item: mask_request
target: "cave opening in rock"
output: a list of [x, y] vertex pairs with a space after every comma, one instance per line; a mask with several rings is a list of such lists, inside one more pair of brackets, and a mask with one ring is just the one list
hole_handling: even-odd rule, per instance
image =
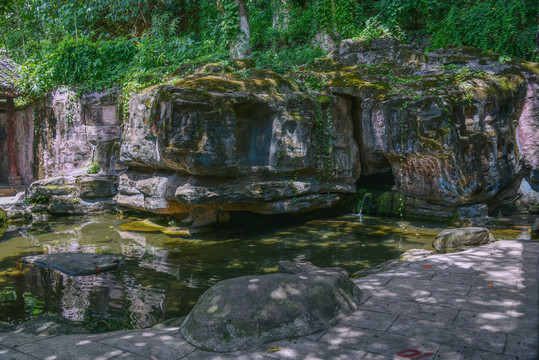
[[357, 189], [362, 188], [384, 190], [390, 190], [396, 183], [392, 168], [383, 151], [387, 148], [385, 136], [385, 120], [382, 112], [379, 107], [374, 107], [367, 110], [363, 110], [361, 99], [356, 97], [351, 97], [351, 112], [354, 130], [354, 138], [358, 146], [360, 158], [361, 169], [361, 173], [360, 177], [356, 183]]
[[236, 123], [235, 133], [236, 147], [236, 152], [238, 164], [250, 166], [265, 166], [269, 165], [269, 157], [272, 134], [272, 118], [270, 109], [265, 104], [249, 103], [243, 103], [235, 106], [234, 108]]

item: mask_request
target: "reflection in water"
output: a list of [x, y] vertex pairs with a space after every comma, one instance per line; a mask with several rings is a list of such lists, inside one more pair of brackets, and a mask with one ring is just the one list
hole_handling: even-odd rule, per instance
[[[128, 327], [145, 328], [163, 320], [186, 315], [204, 291], [220, 280], [239, 276], [276, 272], [279, 260], [310, 261], [319, 266], [341, 266], [352, 272], [395, 258], [410, 248], [429, 248], [436, 233], [442, 230], [431, 225], [368, 217], [347, 216], [326, 220], [312, 220], [299, 225], [284, 225], [277, 228], [235, 229], [185, 238], [169, 236], [159, 233], [138, 233], [118, 230], [119, 226], [129, 221], [116, 216], [105, 215], [86, 218], [64, 218], [51, 221], [51, 232], [36, 234], [9, 234], [0, 239], [0, 321], [18, 322], [26, 320], [43, 311], [59, 314], [69, 319], [98, 325], [96, 332]], [[57, 271], [27, 266], [20, 267], [17, 262], [22, 256], [60, 252], [83, 252], [121, 254], [126, 261], [118, 270], [89, 276], [70, 277]], [[39, 310], [25, 304], [25, 298], [37, 297], [40, 305]]]

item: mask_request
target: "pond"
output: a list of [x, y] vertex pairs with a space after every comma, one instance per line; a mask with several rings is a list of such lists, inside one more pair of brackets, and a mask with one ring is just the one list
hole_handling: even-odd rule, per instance
[[[244, 229], [224, 228], [214, 232], [187, 237], [176, 237], [163, 234], [125, 231], [118, 228], [131, 220], [114, 215], [52, 219], [46, 231], [38, 233], [9, 233], [0, 238], [0, 321], [18, 323], [47, 312], [61, 315], [68, 319], [89, 324], [95, 332], [127, 328], [145, 328], [165, 320], [180, 317], [187, 314], [205, 290], [220, 280], [244, 275], [276, 273], [279, 260], [310, 261], [320, 267], [340, 266], [352, 273], [361, 269], [375, 266], [385, 261], [397, 258], [408, 249], [417, 248], [432, 249], [431, 244], [436, 234], [445, 228], [435, 225], [384, 218], [348, 216], [267, 226], [252, 226]], [[54, 270], [21, 265], [19, 259], [23, 256], [58, 252], [89, 252], [122, 255], [125, 261], [119, 270], [88, 276], [71, 277]]]

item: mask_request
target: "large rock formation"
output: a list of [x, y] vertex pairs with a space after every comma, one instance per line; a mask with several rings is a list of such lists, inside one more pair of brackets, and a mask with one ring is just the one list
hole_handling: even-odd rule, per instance
[[250, 78], [244, 79], [238, 74], [213, 74], [201, 73], [186, 77], [174, 85], [156, 87], [133, 97], [130, 103], [129, 120], [125, 125], [120, 155], [120, 161], [131, 169], [120, 177], [119, 193], [116, 199], [119, 204], [143, 210], [167, 214], [190, 213], [193, 221], [201, 224], [226, 218], [226, 212], [239, 210], [267, 214], [304, 211], [332, 206], [345, 194], [353, 193], [359, 173], [359, 152], [353, 137], [353, 123], [338, 106], [333, 110], [338, 116], [333, 119], [333, 125], [322, 117], [323, 106], [317, 97], [300, 92], [293, 83], [276, 73], [260, 70], [252, 70]]
[[[191, 215], [187, 220], [200, 224], [227, 219], [230, 211], [248, 211], [265, 214], [305, 211], [334, 205], [346, 194], [356, 193], [355, 184], [362, 175], [391, 174], [409, 215], [485, 216], [498, 210], [498, 206], [511, 188], [517, 191], [522, 173], [532, 168], [539, 155], [537, 147], [537, 65], [514, 60], [501, 63], [498, 56], [470, 48], [419, 53], [391, 38], [374, 40], [370, 43], [352, 40], [344, 40], [331, 58], [320, 60], [315, 71], [296, 74], [303, 87], [288, 78], [269, 71], [251, 69], [240, 74], [216, 65], [207, 66], [173, 84], [155, 87], [132, 97], [122, 139], [120, 161], [130, 169], [120, 177], [118, 204], [158, 213]], [[306, 91], [313, 82], [327, 85], [322, 91]]]
[[[23, 135], [32, 125], [34, 135], [27, 140], [18, 139], [20, 169], [24, 179], [82, 173], [81, 166], [95, 160], [106, 173], [119, 176], [116, 201], [119, 205], [148, 212], [174, 215], [195, 226], [228, 220], [232, 211], [247, 211], [263, 214], [291, 213], [331, 207], [357, 191], [356, 186], [369, 176], [385, 178], [391, 183], [384, 194], [374, 200], [380, 214], [401, 214], [451, 219], [508, 214], [516, 209], [536, 211], [539, 204], [537, 186], [539, 179], [539, 80], [539, 65], [504, 58], [472, 48], [438, 50], [427, 54], [415, 51], [391, 37], [370, 41], [344, 40], [329, 58], [320, 59], [311, 70], [296, 71], [287, 76], [265, 70], [249, 68], [249, 61], [235, 61], [236, 68], [217, 64], [207, 64], [187, 76], [133, 95], [129, 103], [128, 116], [122, 128], [114, 106], [115, 98], [109, 94], [91, 94], [79, 99], [71, 91], [56, 91], [51, 97], [18, 112], [17, 121]], [[51, 194], [47, 197], [54, 200], [46, 210], [57, 214], [91, 210], [77, 205], [77, 200], [61, 205], [64, 194]], [[82, 205], [95, 203], [106, 197], [78, 183], [76, 195]], [[6, 209], [8, 213], [21, 215], [21, 204]], [[113, 187], [116, 179], [111, 177], [101, 190]], [[43, 184], [41, 191], [51, 191]]]
[[17, 166], [25, 184], [29, 184], [35, 180], [62, 175], [69, 175], [79, 173], [92, 162], [99, 163], [103, 169], [114, 171], [114, 147], [120, 137], [120, 118], [116, 110], [117, 95], [114, 91], [87, 94], [81, 97], [75, 91], [63, 88], [53, 91], [50, 95], [16, 111], [15, 127], [16, 143], [16, 158]]

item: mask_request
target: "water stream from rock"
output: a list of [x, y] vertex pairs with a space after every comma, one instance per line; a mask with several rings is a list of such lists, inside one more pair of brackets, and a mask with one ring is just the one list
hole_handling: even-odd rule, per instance
[[[436, 234], [445, 228], [436, 225], [365, 216], [345, 216], [321, 220], [306, 220], [299, 223], [252, 227], [248, 229], [225, 228], [215, 232], [188, 237], [177, 237], [156, 233], [121, 231], [119, 226], [131, 220], [112, 215], [54, 219], [45, 230], [35, 233], [9, 233], [0, 239], [0, 321], [15, 323], [25, 321], [46, 312], [57, 314], [69, 319], [91, 324], [95, 332], [126, 328], [144, 328], [165, 320], [186, 315], [203, 292], [218, 281], [238, 276], [276, 272], [279, 260], [310, 261], [319, 267], [340, 266], [352, 273], [361, 269], [375, 266], [385, 261], [397, 258], [408, 249], [417, 248], [432, 249], [431, 244]], [[117, 270], [90, 276], [71, 277], [54, 270], [39, 268], [20, 264], [19, 259], [23, 256], [58, 252], [85, 252], [115, 254], [125, 257], [125, 263]]]

